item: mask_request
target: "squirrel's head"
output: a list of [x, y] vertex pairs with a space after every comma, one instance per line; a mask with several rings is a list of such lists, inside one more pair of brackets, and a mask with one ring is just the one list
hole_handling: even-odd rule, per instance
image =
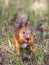
[[19, 36], [24, 42], [28, 42], [32, 34], [31, 30], [30, 25], [26, 24], [27, 25], [23, 25], [20, 30], [19, 35]]

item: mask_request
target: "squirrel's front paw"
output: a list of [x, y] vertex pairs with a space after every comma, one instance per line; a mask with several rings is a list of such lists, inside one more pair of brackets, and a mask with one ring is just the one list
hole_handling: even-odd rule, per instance
[[20, 52], [16, 52], [16, 55], [19, 56], [20, 56]]

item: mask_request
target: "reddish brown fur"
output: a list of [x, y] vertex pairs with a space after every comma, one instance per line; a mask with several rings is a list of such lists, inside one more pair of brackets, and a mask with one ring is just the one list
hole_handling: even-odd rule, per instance
[[[34, 43], [34, 39], [30, 31], [30, 27], [27, 23], [27, 25], [23, 25], [22, 27], [17, 29], [16, 33], [14, 35], [14, 43], [16, 54], [17, 55], [21, 54], [20, 53], [20, 49], [21, 45], [25, 42], [28, 42], [29, 44], [30, 50], [32, 50], [32, 47]], [[25, 33], [23, 33], [24, 30]], [[26, 28], [26, 32], [25, 30]], [[27, 37], [28, 35], [29, 37]], [[26, 39], [28, 38], [28, 40]], [[24, 35], [24, 36], [23, 37], [23, 35]]]

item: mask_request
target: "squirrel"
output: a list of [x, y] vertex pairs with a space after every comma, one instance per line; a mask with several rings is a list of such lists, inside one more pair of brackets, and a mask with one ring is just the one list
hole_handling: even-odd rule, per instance
[[[30, 24], [26, 22], [25, 23], [22, 23], [21, 24], [19, 23], [19, 25], [22, 25], [17, 28], [16, 32], [15, 32], [15, 34], [14, 34], [14, 48], [15, 48], [16, 55], [20, 55], [20, 48], [22, 47], [23, 44], [29, 45], [30, 50], [32, 50], [32, 47], [34, 45], [34, 38], [31, 31], [31, 27]], [[25, 45], [23, 47], [25, 47]], [[19, 21], [18, 21], [19, 22]], [[21, 21], [20, 22], [21, 22]]]
[[21, 26], [23, 27], [18, 28], [14, 35], [14, 43], [16, 54], [16, 55], [20, 55], [20, 51], [21, 45], [23, 45], [25, 42], [28, 46], [29, 45], [30, 50], [32, 50], [32, 47], [34, 43], [34, 37], [33, 37], [31, 32], [30, 27], [27, 23], [26, 25]]

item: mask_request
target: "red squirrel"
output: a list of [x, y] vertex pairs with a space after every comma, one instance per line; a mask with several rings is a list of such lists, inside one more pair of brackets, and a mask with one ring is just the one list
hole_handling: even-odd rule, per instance
[[30, 50], [31, 50], [33, 45], [34, 45], [34, 38], [31, 32], [30, 27], [28, 24], [23, 24], [22, 27], [18, 28], [14, 35], [14, 45], [16, 53], [16, 55], [20, 55], [20, 51], [21, 45], [23, 45], [25, 43], [29, 45]]
[[28, 18], [26, 17], [29, 16], [22, 13], [21, 15], [19, 12], [17, 19], [19, 20], [16, 20], [16, 25], [17, 23], [16, 27], [17, 25], [17, 29], [14, 35], [14, 45], [16, 53], [16, 55], [20, 55], [20, 48], [23, 47], [21, 46], [25, 47], [25, 45], [24, 46], [22, 45], [25, 44], [27, 45], [29, 46], [29, 47], [31, 51], [33, 44], [34, 46], [34, 37], [33, 37], [30, 24], [27, 22]]

